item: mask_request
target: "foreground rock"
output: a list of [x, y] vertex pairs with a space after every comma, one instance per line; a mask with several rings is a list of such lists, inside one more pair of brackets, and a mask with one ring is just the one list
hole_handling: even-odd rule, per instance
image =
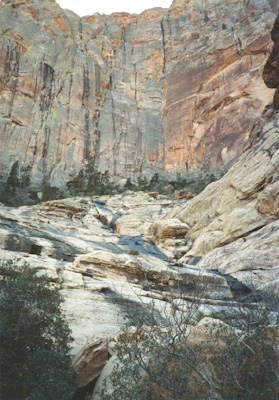
[[[151, 212], [154, 220], [158, 219], [163, 212], [168, 212], [180, 202], [162, 197], [155, 198], [147, 194], [137, 193], [136, 194], [97, 198], [74, 198], [43, 203], [36, 206], [13, 208], [0, 206], [0, 221], [1, 225], [0, 238], [0, 261], [3, 266], [13, 264], [35, 269], [39, 275], [46, 274], [60, 289], [65, 300], [64, 305], [65, 314], [73, 333], [74, 341], [72, 352], [75, 367], [79, 374], [80, 386], [85, 386], [97, 378], [109, 356], [109, 347], [133, 313], [138, 313], [146, 305], [152, 305], [158, 317], [164, 311], [172, 315], [171, 306], [184, 313], [198, 298], [198, 303], [195, 315], [217, 316], [224, 313], [228, 310], [238, 312], [238, 306], [236, 301], [237, 291], [226, 278], [214, 271], [205, 270], [215, 265], [209, 263], [202, 269], [169, 258], [172, 254], [172, 240], [177, 244], [178, 238], [166, 239], [165, 243], [169, 245], [166, 251], [156, 245], [150, 240]], [[240, 284], [239, 293], [246, 291]], [[173, 235], [177, 230], [177, 220], [174, 227]], [[145, 214], [146, 218], [144, 228], [142, 224]], [[179, 224], [188, 231], [186, 224]], [[127, 222], [133, 220], [133, 226]], [[228, 271], [237, 278], [233, 271]]]
[[168, 220], [165, 219], [156, 221], [150, 228], [150, 232], [153, 236], [156, 242], [161, 243], [159, 242], [164, 242], [168, 239], [178, 239], [186, 236], [186, 234], [190, 228], [188, 224], [184, 223], [183, 223], [178, 219], [173, 218]]
[[[188, 266], [181, 267], [168, 260], [168, 256], [151, 241], [148, 232], [151, 223], [163, 213], [172, 207], [178, 202], [161, 196], [155, 198], [147, 194], [137, 193], [136, 194], [96, 198], [75, 198], [42, 203], [37, 206], [14, 208], [0, 206], [0, 264], [8, 266], [12, 264], [34, 269], [40, 275], [45, 274], [60, 288], [65, 300], [64, 306], [65, 314], [73, 333], [74, 341], [72, 352], [75, 367], [79, 373], [81, 387], [85, 386], [98, 376], [109, 356], [108, 349], [109, 344], [126, 323], [130, 313], [141, 309], [144, 305], [153, 303], [157, 312], [168, 307], [168, 300], [174, 301], [181, 308], [187, 307], [198, 290], [203, 298], [201, 306], [210, 314], [232, 305], [233, 297], [226, 279], [209, 271], [200, 272]], [[180, 301], [183, 290], [187, 296]], [[127, 222], [133, 220], [133, 226]]]
[[63, 9], [53, 0], [2, 0], [0, 7], [0, 94], [0, 139], [1, 183], [30, 189], [34, 197], [44, 181], [44, 187], [66, 188], [66, 184], [78, 176], [78, 185], [85, 186], [81, 169], [94, 174], [98, 170], [126, 179], [143, 175], [150, 178], [155, 172], [175, 178], [177, 172], [183, 176], [197, 172], [219, 172], [229, 167], [238, 157], [247, 140], [251, 126], [260, 118], [263, 109], [273, 95], [262, 82], [261, 76], [267, 53], [271, 48], [270, 31], [279, 7], [278, 1], [265, 0], [211, 1], [204, 6], [202, 1], [190, 0], [174, 1], [169, 10], [158, 8], [148, 10], [139, 15], [116, 13], [112, 15], [95, 15], [80, 18], [72, 12]]
[[223, 274], [229, 275], [235, 278], [240, 282], [244, 282], [246, 286], [253, 290], [256, 289], [268, 296], [274, 294], [277, 296], [279, 295], [279, 266], [278, 262], [279, 252], [279, 220], [269, 224], [256, 232], [251, 234], [244, 238], [241, 238], [228, 245], [218, 248], [208, 253], [202, 258], [198, 264], [199, 268], [217, 269]]
[[[148, 254], [160, 265], [161, 261], [166, 269], [166, 262], [162, 261], [166, 256], [154, 245], [139, 235], [131, 236], [131, 231], [125, 235], [117, 235], [109, 225], [109, 221], [103, 219], [103, 212], [112, 215], [115, 220], [121, 215], [120, 210], [123, 214], [132, 212], [134, 202], [138, 204], [142, 202], [142, 214], [149, 213], [148, 207], [152, 207], [153, 216], [159, 215], [166, 209], [172, 205], [171, 201], [164, 198], [158, 200], [154, 208], [154, 199], [147, 194], [107, 197], [97, 199], [85, 198], [79, 198], [48, 202], [32, 207], [23, 207], [16, 209], [0, 206], [0, 221], [1, 225], [0, 234], [0, 261], [2, 265], [15, 264], [35, 269], [38, 274], [47, 274], [53, 282], [59, 286], [65, 299], [64, 308], [73, 333], [74, 343], [72, 351], [76, 368], [79, 372], [81, 385], [85, 385], [95, 379], [99, 374], [108, 356], [107, 346], [124, 323], [125, 312], [121, 312], [123, 307], [118, 304], [125, 284], [124, 296], [127, 301], [139, 301], [141, 289], [135, 290], [127, 280], [120, 275], [118, 285], [103, 273], [103, 279], [93, 276], [84, 268], [76, 268], [77, 264], [81, 265], [82, 257], [86, 258], [86, 254], [94, 251], [98, 254], [111, 254], [111, 259], [122, 257], [129, 259], [129, 252]], [[147, 302], [152, 300], [146, 297], [149, 293], [148, 288], [143, 297]]]

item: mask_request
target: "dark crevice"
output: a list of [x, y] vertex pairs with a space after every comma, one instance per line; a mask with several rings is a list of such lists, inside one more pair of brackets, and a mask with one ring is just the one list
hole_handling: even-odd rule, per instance
[[232, 30], [233, 38], [235, 43], [236, 49], [237, 54], [241, 57], [243, 53], [242, 41], [241, 40], [235, 33], [234, 29], [232, 26]]
[[80, 19], [79, 26], [79, 34], [80, 40], [83, 40], [83, 33], [82, 22]]
[[113, 175], [116, 176], [117, 172], [117, 162], [116, 158], [117, 152], [117, 139], [116, 128], [115, 111], [115, 107], [113, 95], [112, 93], [111, 105], [112, 103], [112, 120], [113, 138]]
[[85, 400], [89, 396], [93, 394], [93, 391], [96, 385], [98, 378], [97, 378], [91, 382], [87, 385], [78, 389], [74, 395], [72, 399], [73, 400]]
[[220, 276], [223, 276], [226, 280], [228, 284], [233, 295], [233, 298], [238, 300], [245, 299], [247, 295], [250, 295], [251, 293], [251, 289], [248, 288], [248, 287], [238, 280], [230, 275], [224, 275], [220, 274]]
[[43, 249], [43, 247], [35, 244], [32, 244], [30, 250], [30, 254], [41, 255], [41, 253]]
[[88, 69], [88, 65], [85, 65], [83, 69], [83, 84], [82, 105], [83, 105], [85, 112], [85, 122], [84, 149], [84, 159], [88, 159], [90, 155], [90, 117], [89, 108], [90, 86], [90, 82]]
[[45, 63], [41, 63], [41, 71], [42, 81], [43, 81], [40, 99], [40, 109], [43, 113], [44, 112], [48, 111], [52, 100], [52, 85], [54, 78], [54, 69], [49, 65]]
[[165, 33], [164, 24], [164, 20], [163, 18], [160, 22], [162, 36], [162, 40], [163, 56], [163, 65], [162, 72], [164, 76], [166, 72], [166, 51], [165, 44], [166, 46], [165, 39]]

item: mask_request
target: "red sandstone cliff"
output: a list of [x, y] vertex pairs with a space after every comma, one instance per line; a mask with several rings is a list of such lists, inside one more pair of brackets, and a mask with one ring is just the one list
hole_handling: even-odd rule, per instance
[[1, 181], [6, 180], [13, 166], [18, 161], [19, 181], [39, 187], [43, 180], [52, 186], [62, 187], [77, 175], [86, 159], [93, 157], [97, 168], [118, 177], [135, 177], [141, 174], [151, 177], [155, 172], [173, 176], [206, 170], [214, 173], [230, 167], [242, 152], [252, 125], [260, 118], [263, 109], [273, 96], [273, 91], [266, 88], [261, 78], [263, 66], [271, 49], [270, 31], [279, 8], [278, 2], [273, 0], [257, 0], [208, 1], [206, 7], [202, 1], [176, 0], [169, 10], [159, 8], [148, 10], [139, 15], [115, 14], [108, 16], [98, 14], [82, 18], [69, 11], [63, 10], [54, 1], [22, 0], [5, 0], [0, 5], [0, 155]]

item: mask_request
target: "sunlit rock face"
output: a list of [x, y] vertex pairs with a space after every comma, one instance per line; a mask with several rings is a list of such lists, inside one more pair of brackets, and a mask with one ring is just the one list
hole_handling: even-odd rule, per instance
[[251, 127], [259, 118], [265, 105], [272, 99], [273, 92], [262, 83], [262, 69], [271, 47], [270, 31], [279, 8], [278, 2], [271, 0], [233, 0], [229, 2], [218, 0], [207, 2], [196, 0], [174, 1], [170, 9], [155, 8], [138, 15], [119, 13], [108, 16], [96, 14], [81, 18], [69, 11], [62, 10], [55, 1], [18, 0], [5, 0], [0, 5], [0, 156], [1, 180], [5, 183], [14, 164], [18, 161], [18, 179], [21, 186], [39, 187], [43, 182], [60, 188], [77, 175], [86, 161], [93, 157], [97, 169], [119, 178], [135, 178], [141, 174], [150, 177], [156, 172], [166, 176], [207, 172], [217, 173], [231, 166], [241, 153]]
[[179, 235], [179, 230], [173, 231], [173, 227], [187, 226], [183, 240], [186, 247], [180, 262], [189, 262], [201, 269], [213, 269], [231, 276], [249, 287], [253, 287], [267, 294], [274, 293], [278, 296], [278, 287], [279, 277], [278, 270], [279, 216], [279, 128], [278, 100], [279, 73], [279, 16], [275, 22], [272, 32], [272, 38], [274, 42], [273, 50], [265, 66], [263, 76], [266, 85], [273, 88], [277, 88], [274, 98], [274, 102], [266, 108], [261, 118], [251, 131], [246, 150], [235, 165], [218, 181], [211, 184], [199, 195], [185, 204], [179, 204], [148, 228], [156, 242], [168, 246], [166, 235], [158, 235], [158, 227], [164, 228], [164, 232], [172, 231], [174, 237]]

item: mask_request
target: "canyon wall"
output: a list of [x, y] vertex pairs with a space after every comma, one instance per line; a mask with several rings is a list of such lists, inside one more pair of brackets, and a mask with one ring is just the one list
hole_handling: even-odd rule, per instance
[[[272, 104], [266, 107], [262, 117], [250, 132], [244, 153], [224, 177], [208, 186], [202, 193], [190, 201], [183, 199], [170, 199], [157, 193], [127, 193], [114, 196], [84, 197], [45, 202], [38, 205], [12, 208], [0, 204], [0, 265], [9, 267], [11, 262], [16, 265], [34, 269], [39, 275], [46, 274], [60, 288], [65, 300], [64, 307], [74, 338], [72, 352], [75, 367], [78, 372], [81, 386], [85, 387], [96, 379], [113, 351], [113, 347], [119, 338], [119, 332], [127, 322], [127, 305], [131, 311], [145, 306], [169, 312], [168, 304], [180, 305], [184, 313], [199, 292], [199, 315], [218, 319], [228, 315], [238, 318], [255, 304], [254, 291], [269, 301], [273, 295], [278, 296], [279, 278], [279, 114], [277, 108], [277, 90]], [[279, 85], [279, 16], [272, 31], [273, 50], [264, 69], [264, 81], [270, 87], [277, 89]], [[57, 106], [55, 96], [51, 106], [46, 106], [52, 97], [52, 90], [48, 96], [37, 98], [42, 108], [47, 107], [48, 113], [40, 123], [45, 124], [59, 111], [64, 112], [63, 105]], [[41, 66], [44, 73], [42, 82], [38, 79], [36, 84], [44, 87], [41, 93], [47, 90], [49, 81], [54, 79], [50, 68]], [[17, 71], [16, 62], [10, 71], [11, 61], [5, 67], [12, 77]], [[13, 117], [12, 110], [20, 97], [16, 90], [13, 102], [9, 119]], [[21, 73], [17, 75], [20, 84], [31, 82]], [[14, 142], [13, 151], [25, 142], [19, 139]], [[39, 45], [33, 50], [34, 56], [42, 51]], [[57, 7], [55, 2], [47, 2], [47, 7]], [[26, 110], [18, 106], [18, 117]], [[10, 60], [17, 59], [10, 49]], [[80, 77], [79, 89], [85, 87]], [[45, 163], [46, 169], [49, 161], [47, 157]], [[278, 301], [274, 311], [278, 312]], [[70, 165], [74, 167], [73, 157]]]
[[[217, 270], [223, 274], [231, 276], [249, 287], [253, 287], [270, 295], [273, 292], [278, 294], [279, 273], [278, 275], [279, 215], [279, 125], [278, 100], [279, 74], [279, 15], [272, 30], [273, 50], [264, 68], [263, 80], [269, 87], [276, 88], [273, 104], [269, 105], [263, 114], [262, 118], [251, 131], [247, 149], [231, 169], [218, 181], [207, 186], [205, 190], [193, 199], [183, 204], [179, 204], [170, 211], [166, 213], [150, 227], [150, 231], [158, 244], [162, 242], [166, 249], [170, 247], [166, 238], [170, 231], [179, 244], [184, 246], [184, 255], [180, 258], [180, 262], [187, 262], [199, 269], [212, 269]], [[182, 223], [189, 227], [181, 242], [181, 233], [177, 227], [174, 235], [174, 226], [180, 227]], [[170, 245], [174, 246], [176, 242], [172, 241]]]
[[206, 172], [217, 174], [227, 169], [236, 161], [248, 139], [250, 128], [260, 117], [264, 108], [274, 95], [262, 82], [262, 70], [271, 48], [270, 32], [279, 9], [278, 1], [271, 0], [210, 0], [175, 0], [169, 9], [155, 8], [136, 15], [117, 13], [110, 15], [98, 15], [80, 18], [71, 11], [62, 10], [54, 0], [3, 0], [0, 6], [0, 158], [1, 182], [5, 183], [10, 177], [14, 185], [40, 187], [42, 183], [61, 188], [76, 177], [85, 164], [93, 161], [95, 169], [119, 178], [134, 178], [143, 175], [149, 178], [155, 173], [174, 178]]

